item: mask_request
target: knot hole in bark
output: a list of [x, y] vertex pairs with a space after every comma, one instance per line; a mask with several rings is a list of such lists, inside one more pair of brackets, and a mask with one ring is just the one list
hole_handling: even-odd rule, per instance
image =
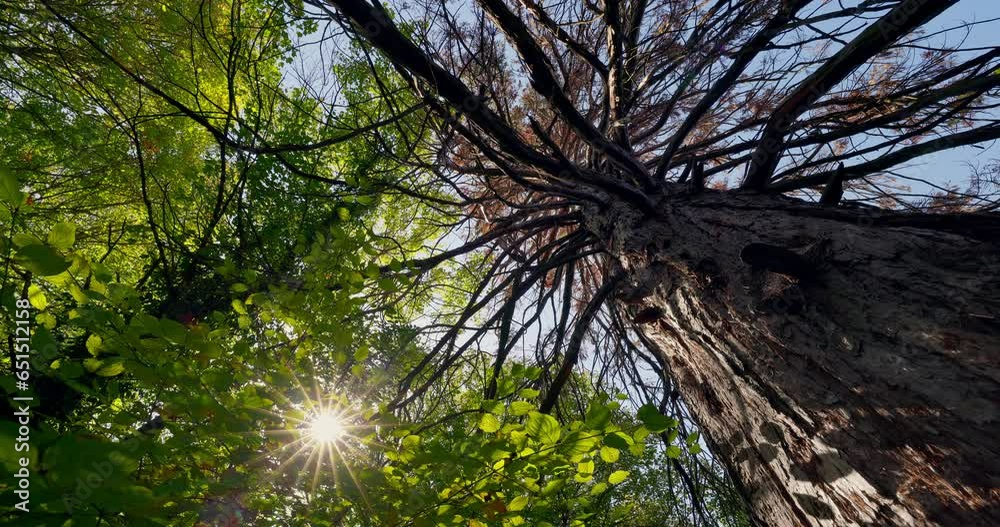
[[815, 265], [808, 261], [804, 256], [784, 247], [763, 243], [751, 243], [741, 248], [740, 259], [755, 271], [765, 271], [785, 275], [802, 281], [806, 281], [814, 278], [816, 273]]
[[818, 281], [821, 271], [831, 252], [829, 240], [824, 239], [807, 246], [798, 252], [785, 247], [763, 243], [751, 243], [743, 247], [740, 253], [740, 259], [750, 267], [750, 281], [749, 288], [757, 307], [780, 313], [797, 314], [805, 308], [806, 298], [802, 287]]

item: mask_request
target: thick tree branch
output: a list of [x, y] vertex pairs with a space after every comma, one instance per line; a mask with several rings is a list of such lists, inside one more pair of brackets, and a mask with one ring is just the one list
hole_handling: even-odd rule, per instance
[[[1000, 139], [1000, 126], [993, 125], [950, 135], [898, 150], [867, 162], [845, 167], [841, 177], [843, 181], [858, 179], [869, 175], [878, 173], [916, 158], [944, 150]], [[770, 192], [787, 192], [826, 184], [837, 170], [831, 170], [817, 173], [803, 177], [775, 183], [766, 189]]]
[[777, 166], [780, 157], [785, 148], [785, 139], [790, 127], [817, 100], [842, 81], [856, 69], [886, 49], [898, 39], [928, 22], [955, 4], [958, 0], [903, 0], [892, 10], [866, 29], [800, 84], [775, 110], [765, 126], [758, 144], [752, 155], [747, 175], [741, 187], [745, 189], [761, 190], [766, 187]]

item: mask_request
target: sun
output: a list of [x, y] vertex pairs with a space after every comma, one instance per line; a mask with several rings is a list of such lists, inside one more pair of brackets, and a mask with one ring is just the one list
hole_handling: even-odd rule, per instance
[[308, 433], [311, 440], [316, 443], [333, 443], [344, 438], [346, 431], [341, 416], [328, 411], [324, 411], [316, 414], [308, 424]]
[[[375, 410], [351, 402], [346, 394], [326, 391], [315, 378], [311, 385], [304, 384], [294, 372], [289, 372], [299, 393], [299, 397], [286, 395], [278, 390], [274, 397], [281, 399], [284, 411], [259, 410], [269, 414], [283, 424], [282, 428], [262, 431], [266, 436], [273, 436], [275, 448], [268, 448], [258, 459], [279, 462], [270, 472], [273, 478], [283, 477], [291, 467], [299, 467], [294, 484], [299, 485], [311, 474], [311, 484], [305, 491], [314, 496], [324, 478], [332, 478], [335, 487], [341, 485], [345, 473], [356, 489], [360, 484], [354, 466], [356, 460], [362, 459], [371, 448], [384, 449], [388, 447], [379, 443], [370, 435], [379, 429], [367, 415]], [[367, 503], [368, 499], [362, 489], [362, 497]]]

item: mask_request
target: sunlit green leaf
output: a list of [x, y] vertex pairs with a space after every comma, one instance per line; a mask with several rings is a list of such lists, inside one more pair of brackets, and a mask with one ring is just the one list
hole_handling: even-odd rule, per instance
[[625, 480], [629, 475], [629, 471], [619, 470], [612, 473], [608, 478], [608, 482], [613, 485], [619, 484]]
[[60, 222], [53, 226], [48, 235], [48, 243], [54, 247], [61, 250], [68, 250], [73, 246], [75, 239], [76, 225], [66, 222]]
[[525, 428], [527, 432], [544, 443], [551, 444], [558, 442], [561, 435], [561, 429], [557, 421], [550, 415], [537, 412], [530, 412], [525, 424]]
[[522, 401], [515, 401], [510, 404], [509, 409], [510, 414], [514, 416], [521, 416], [526, 415], [530, 412], [535, 410], [536, 408], [533, 404]]
[[484, 413], [479, 420], [478, 427], [485, 432], [490, 433], [496, 432], [500, 429], [501, 425], [498, 419], [492, 414], [488, 413]]

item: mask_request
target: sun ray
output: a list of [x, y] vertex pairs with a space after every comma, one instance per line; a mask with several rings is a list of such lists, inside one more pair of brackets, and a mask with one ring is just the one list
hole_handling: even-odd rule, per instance
[[[263, 480], [278, 481], [294, 463], [299, 468], [293, 483], [304, 492], [309, 503], [319, 493], [324, 494], [331, 489], [336, 495], [350, 487], [359, 492], [359, 506], [371, 512], [373, 504], [357, 473], [357, 463], [363, 463], [369, 451], [387, 447], [374, 439], [372, 433], [379, 429], [362, 407], [348, 401], [343, 395], [336, 392], [318, 377], [306, 382], [299, 373], [290, 372], [290, 391], [273, 390], [269, 395], [277, 404], [270, 409], [250, 408], [246, 410], [264, 414], [284, 422], [285, 429], [259, 430], [248, 434], [257, 433], [266, 438], [285, 436], [291, 440], [278, 439], [279, 443], [266, 442], [265, 451], [253, 463], [270, 458], [268, 473]], [[365, 400], [367, 394], [353, 394], [354, 400]]]
[[[367, 510], [372, 510], [372, 505], [363, 486], [354, 473], [349, 464], [344, 464], [344, 467], [349, 477], [350, 477], [358, 491]], [[340, 451], [338, 445], [333, 445], [337, 450], [338, 455], [343, 459], [343, 455]]]
[[318, 486], [322, 470], [323, 457], [323, 451], [329, 445], [325, 444], [314, 445], [313, 453], [310, 457], [310, 460], [314, 454], [316, 459], [316, 463], [309, 493], [311, 495], [316, 495], [316, 490]]

